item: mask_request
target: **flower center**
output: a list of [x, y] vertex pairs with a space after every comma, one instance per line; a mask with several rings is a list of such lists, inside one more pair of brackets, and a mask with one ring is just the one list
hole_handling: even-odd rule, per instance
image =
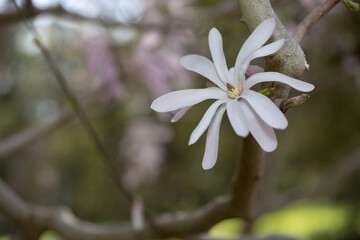
[[240, 89], [236, 86], [230, 85], [232, 84], [227, 83], [226, 85], [228, 90], [227, 89], [227, 94], [229, 98], [235, 99], [236, 97], [240, 95]]

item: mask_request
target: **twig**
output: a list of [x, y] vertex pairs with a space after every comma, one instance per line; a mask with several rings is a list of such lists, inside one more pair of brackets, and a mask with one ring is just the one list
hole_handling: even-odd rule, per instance
[[300, 105], [306, 102], [310, 97], [310, 95], [306, 94], [301, 94], [301, 95], [290, 98], [291, 99], [284, 100], [281, 102], [279, 107], [282, 112], [285, 113], [286, 113], [289, 108], [292, 108]]
[[1, 140], [0, 143], [0, 158], [5, 157], [19, 150], [27, 147], [35, 143], [39, 140], [46, 136], [71, 120], [74, 115], [70, 110], [64, 110], [57, 119], [53, 122], [49, 124], [42, 126], [33, 127], [14, 134], [8, 137]]
[[42, 54], [45, 59], [47, 64], [54, 76], [57, 82], [58, 82], [76, 114], [86, 131], [93, 143], [97, 150], [103, 157], [103, 162], [111, 178], [114, 182], [119, 188], [131, 206], [133, 199], [132, 194], [126, 190], [123, 186], [119, 177], [116, 169], [110, 156], [101, 142], [99, 137], [91, 123], [82, 107], [77, 100], [75, 96], [67, 85], [67, 82], [64, 77], [47, 48], [43, 45], [37, 36], [36, 32], [32, 25], [32, 24], [22, 11], [14, 0], [12, 0], [19, 13], [22, 14], [25, 23], [28, 28], [34, 35], [34, 42], [39, 48]]
[[312, 25], [316, 23], [319, 20], [327, 13], [337, 4], [342, 0], [327, 0], [321, 4], [309, 13], [303, 20], [296, 28], [292, 36], [298, 43], [302, 43], [301, 42], [305, 35]]
[[85, 239], [88, 240], [130, 240], [141, 239], [164, 238], [171, 236], [184, 236], [205, 231], [218, 222], [224, 219], [235, 217], [231, 210], [231, 203], [229, 197], [219, 197], [203, 207], [192, 212], [180, 212], [173, 214], [168, 214], [157, 217], [153, 219], [156, 228], [147, 223], [141, 231], [134, 231], [130, 223], [103, 224], [96, 224], [84, 221], [78, 218], [68, 209], [64, 207], [48, 207], [33, 205], [26, 202], [22, 199], [8, 186], [0, 178], [0, 211], [19, 226], [26, 227], [26, 235], [37, 236], [44, 232], [47, 228], [57, 232], [66, 239], [73, 240]]
[[[116, 21], [112, 21], [107, 19], [100, 18], [96, 18], [88, 17], [77, 14], [78, 13], [68, 11], [65, 9], [60, 5], [57, 6], [44, 9], [40, 9], [33, 7], [29, 10], [27, 10], [27, 17], [30, 19], [34, 18], [41, 15], [50, 15], [61, 16], [72, 19], [97, 23], [107, 27], [116, 27], [122, 24], [122, 23]], [[0, 14], [0, 26], [9, 24], [14, 23], [20, 21], [22, 21], [22, 14], [18, 12], [13, 12], [9, 13], [6, 13]], [[147, 26], [150, 27], [152, 26]]]
[[275, 211], [300, 199], [313, 198], [321, 196], [334, 189], [334, 185], [335, 186], [352, 174], [360, 170], [360, 148], [328, 169], [327, 171], [317, 178], [304, 186], [302, 186], [282, 196], [279, 196], [276, 200], [272, 197], [260, 205], [256, 215], [257, 217], [267, 212]]
[[[0, 159], [16, 152], [33, 144], [52, 133], [52, 132], [56, 130], [67, 123], [75, 117], [74, 112], [68, 109], [64, 109], [59, 115], [56, 120], [48, 124], [39, 126], [35, 126], [13, 134], [13, 135], [6, 137], [0, 140]], [[93, 96], [97, 94], [102, 88], [102, 86], [91, 93], [83, 99], [82, 99], [80, 104], [85, 108], [90, 105], [93, 101]]]

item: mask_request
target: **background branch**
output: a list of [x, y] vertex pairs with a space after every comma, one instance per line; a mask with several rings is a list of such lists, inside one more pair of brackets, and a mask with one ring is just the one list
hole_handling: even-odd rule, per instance
[[312, 25], [313, 25], [318, 21], [327, 13], [337, 4], [342, 0], [326, 0], [307, 15], [302, 21], [296, 28], [292, 36], [298, 43], [302, 43], [301, 42], [305, 35]]
[[91, 123], [84, 110], [69, 87], [68, 88], [67, 82], [64, 76], [61, 72], [51, 54], [47, 48], [43, 45], [38, 36], [32, 24], [28, 18], [27, 18], [22, 9], [20, 9], [15, 0], [12, 1], [12, 2], [20, 14], [22, 14], [23, 18], [25, 24], [34, 35], [34, 41], [40, 50], [47, 64], [55, 78], [68, 100], [70, 104], [83, 126], [92, 142], [99, 153], [104, 158], [102, 158], [104, 165], [113, 181], [118, 187], [125, 197], [129, 203], [130, 207], [134, 196], [128, 191], [123, 186], [117, 170], [113, 164], [113, 160], [107, 152], [100, 139], [95, 129]]
[[314, 180], [307, 184], [291, 191], [285, 195], [281, 196], [271, 197], [267, 196], [267, 200], [265, 204], [261, 204], [258, 208], [256, 215], [257, 217], [263, 214], [271, 211], [275, 211], [281, 208], [301, 199], [314, 198], [325, 195], [326, 194], [347, 178], [356, 172], [360, 170], [360, 151], [359, 149], [354, 152], [344, 159], [335, 164]]
[[[16, 133], [8, 137], [1, 139], [0, 144], [0, 159], [14, 153], [36, 143], [38, 141], [47, 136], [73, 119], [74, 119], [75, 115], [73, 112], [68, 109], [63, 109], [61, 113], [59, 114], [58, 118], [51, 123], [44, 125], [38, 126], [34, 126], [30, 128]], [[80, 105], [85, 108], [90, 105], [93, 101], [93, 97], [101, 90], [101, 86], [100, 88], [91, 93], [86, 97], [80, 101]]]

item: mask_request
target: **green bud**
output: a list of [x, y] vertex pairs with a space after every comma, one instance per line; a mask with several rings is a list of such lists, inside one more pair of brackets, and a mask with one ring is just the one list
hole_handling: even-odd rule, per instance
[[350, 10], [353, 11], [358, 11], [360, 6], [360, 4], [352, 1], [350, 0], [343, 0], [344, 5]]
[[273, 88], [268, 88], [260, 90], [259, 93], [263, 94], [264, 95], [268, 95], [272, 93], [275, 89], [275, 87], [271, 87]]

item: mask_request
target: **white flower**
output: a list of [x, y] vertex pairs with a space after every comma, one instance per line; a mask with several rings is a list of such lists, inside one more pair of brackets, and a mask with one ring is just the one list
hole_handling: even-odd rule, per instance
[[[264, 46], [272, 34], [276, 24], [275, 19], [267, 19], [258, 26], [245, 42], [238, 54], [234, 68], [228, 69], [223, 51], [222, 36], [216, 28], [212, 28], [209, 33], [209, 46], [213, 61], [198, 55], [188, 55], [181, 58], [181, 63], [184, 68], [204, 76], [217, 86], [203, 89], [190, 89], [171, 92], [156, 99], [150, 107], [154, 110], [160, 112], [167, 112], [181, 109], [172, 120], [173, 122], [179, 120], [191, 106], [208, 99], [216, 100], [207, 110], [198, 125], [192, 133], [188, 145], [195, 143], [208, 128], [205, 151], [202, 164], [203, 169], [211, 169], [217, 161], [220, 124], [225, 111], [236, 134], [245, 138], [250, 132], [264, 151], [271, 152], [277, 148], [277, 140], [273, 129], [286, 129], [288, 122], [284, 115], [270, 99], [262, 94], [249, 89], [260, 82], [271, 82], [276, 81], [286, 84], [299, 91], [308, 92], [314, 89], [313, 85], [276, 72], [261, 72], [258, 67], [249, 65], [253, 59], [273, 54], [281, 48], [284, 42], [282, 39]], [[245, 74], [252, 75], [245, 80]]]

